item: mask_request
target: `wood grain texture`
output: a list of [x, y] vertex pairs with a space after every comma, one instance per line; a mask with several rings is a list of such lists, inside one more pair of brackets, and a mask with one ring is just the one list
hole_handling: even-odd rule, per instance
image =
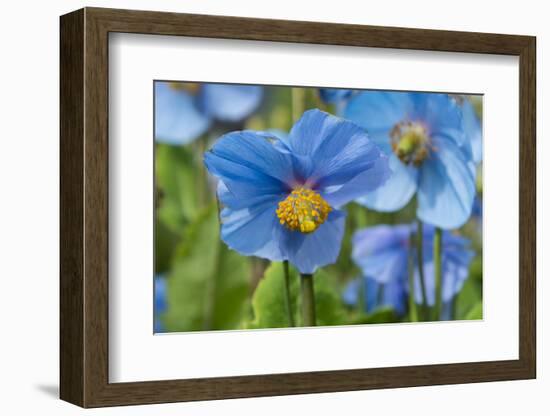
[[[61, 398], [77, 405], [90, 407], [327, 392], [535, 378], [536, 373], [535, 294], [536, 203], [535, 182], [535, 115], [536, 107], [535, 84], [535, 38], [523, 36], [287, 21], [108, 9], [86, 8], [61, 17], [61, 335]], [[302, 43], [514, 55], [520, 58], [520, 267], [519, 273], [520, 339], [518, 360], [301, 373], [127, 383], [108, 383], [108, 55], [108, 32], [117, 32]]]
[[83, 181], [83, 168], [84, 164], [83, 153], [84, 116], [83, 111], [84, 99], [83, 95], [84, 89], [84, 12], [80, 10], [60, 20], [60, 112], [61, 116], [60, 123], [60, 398], [79, 405], [84, 405], [83, 380], [85, 369], [82, 353], [84, 342], [84, 317], [83, 258], [84, 254], [83, 201], [84, 192]]
[[520, 197], [519, 216], [520, 247], [519, 294], [520, 318], [519, 316], [520, 358], [532, 378], [536, 378], [536, 41], [534, 37], [523, 50], [520, 55], [520, 132], [520, 176], [519, 193]]

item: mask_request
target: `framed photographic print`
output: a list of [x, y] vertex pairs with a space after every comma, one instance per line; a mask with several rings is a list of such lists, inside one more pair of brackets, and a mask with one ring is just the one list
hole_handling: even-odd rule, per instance
[[92, 407], [523, 379], [536, 377], [535, 291], [535, 113], [535, 37], [89, 8], [61, 16], [61, 398], [84, 407]]

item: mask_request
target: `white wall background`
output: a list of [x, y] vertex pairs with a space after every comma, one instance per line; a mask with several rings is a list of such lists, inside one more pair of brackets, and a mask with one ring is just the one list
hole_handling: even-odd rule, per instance
[[451, 3], [438, 1], [407, 1], [363, 2], [355, 0], [310, 1], [278, 0], [273, 2], [237, 0], [223, 2], [214, 0], [172, 1], [149, 0], [89, 1], [52, 0], [47, 2], [21, 0], [17, 2], [4, 2], [0, 18], [1, 41], [0, 136], [0, 276], [1, 282], [0, 313], [2, 328], [0, 347], [0, 407], [3, 415], [36, 414], [73, 415], [84, 411], [56, 399], [58, 392], [58, 181], [59, 168], [58, 125], [59, 54], [58, 16], [84, 6], [96, 6], [287, 19], [536, 35], [538, 43], [538, 237], [538, 311], [539, 355], [537, 380], [298, 396], [118, 408], [87, 411], [87, 414], [118, 415], [161, 415], [260, 414], [264, 415], [299, 414], [333, 415], [340, 413], [354, 414], [465, 415], [496, 414], [503, 415], [526, 414], [533, 416], [550, 414], [550, 361], [544, 356], [550, 330], [543, 327], [550, 311], [543, 303], [550, 298], [544, 276], [549, 264], [542, 247], [550, 240], [550, 227], [542, 215], [550, 203], [548, 192], [542, 192], [549, 170], [542, 165], [550, 160], [550, 146], [544, 142], [545, 103], [550, 101], [550, 64], [545, 64], [550, 54], [550, 28], [544, 2], [534, 0], [486, 2], [463, 0]]

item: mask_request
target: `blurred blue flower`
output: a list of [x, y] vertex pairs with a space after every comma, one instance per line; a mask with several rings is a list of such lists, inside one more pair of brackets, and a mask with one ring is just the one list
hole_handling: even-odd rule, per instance
[[[358, 231], [353, 235], [352, 259], [362, 271], [363, 276], [367, 282], [367, 312], [371, 307], [392, 306], [400, 314], [404, 313], [407, 304], [406, 297], [409, 291], [408, 272], [409, 254], [414, 264], [414, 294], [416, 303], [421, 304], [423, 299], [421, 290], [417, 251], [411, 244], [411, 233], [416, 232], [416, 224], [382, 225], [370, 227]], [[454, 297], [461, 289], [468, 276], [470, 264], [474, 256], [469, 240], [444, 230], [442, 237], [442, 295], [444, 307], [441, 319], [449, 319], [450, 308], [448, 306]], [[433, 245], [434, 227], [425, 224], [423, 235], [423, 264], [427, 302], [432, 307], [435, 300], [435, 282], [433, 262]], [[353, 291], [360, 293], [360, 285], [352, 282], [346, 289], [343, 300], [349, 304], [356, 304]], [[377, 292], [382, 290], [382, 296], [374, 298], [368, 305], [373, 293], [368, 293], [369, 285]], [[378, 284], [368, 283], [372, 280]]]
[[334, 104], [350, 98], [354, 91], [349, 89], [329, 88], [319, 88], [319, 93], [320, 97], [325, 103], [330, 104]]
[[472, 216], [480, 221], [481, 221], [483, 208], [482, 207], [482, 199], [480, 195], [476, 195], [475, 199], [474, 200], [472, 211]]
[[472, 209], [472, 214], [471, 218], [473, 219], [475, 225], [475, 229], [477, 233], [477, 237], [481, 240], [483, 231], [482, 229], [483, 219], [483, 204], [481, 195], [477, 194], [475, 198]]
[[482, 132], [481, 123], [472, 104], [468, 98], [463, 97], [458, 103], [462, 111], [462, 126], [467, 139], [470, 141], [472, 149], [472, 156], [475, 163], [478, 164], [482, 161]]
[[322, 101], [326, 104], [332, 105], [335, 115], [342, 116], [346, 105], [348, 101], [356, 91], [348, 89], [326, 88], [319, 88], [319, 95]]
[[397, 315], [405, 315], [407, 308], [407, 295], [406, 286], [398, 280], [393, 280], [385, 284], [381, 284], [375, 279], [365, 276], [361, 276], [349, 282], [343, 294], [343, 302], [350, 306], [356, 306], [360, 301], [359, 296], [362, 296], [365, 313], [371, 313], [380, 308], [389, 307], [393, 308]]
[[164, 332], [164, 328], [160, 316], [161, 314], [166, 311], [167, 307], [166, 296], [167, 296], [166, 277], [162, 274], [157, 274], [154, 278], [154, 333]]
[[464, 224], [470, 215], [475, 193], [475, 165], [473, 159], [471, 143], [464, 133], [462, 115], [457, 103], [446, 94], [365, 91], [353, 96], [346, 107], [344, 116], [365, 128], [372, 139], [385, 152], [389, 155], [389, 163], [394, 175], [383, 186], [359, 198], [358, 202], [372, 209], [380, 211], [395, 211], [404, 207], [416, 193], [418, 202], [417, 215], [422, 221], [446, 229], [455, 228]]
[[[442, 319], [449, 319], [445, 315], [446, 305], [451, 303], [455, 295], [459, 293], [468, 277], [470, 264], [474, 257], [474, 253], [470, 247], [470, 241], [463, 237], [448, 231], [444, 231], [442, 235], [442, 300], [443, 302]], [[424, 269], [427, 304], [432, 307], [435, 302], [435, 281], [433, 257], [433, 247], [434, 227], [429, 226], [425, 226], [424, 235], [424, 248], [423, 252], [424, 260]], [[415, 295], [415, 299], [417, 303], [422, 303], [422, 294], [418, 268], [416, 268], [414, 285]]]
[[243, 131], [233, 132], [222, 136], [205, 156], [205, 164], [210, 173], [219, 178], [218, 197], [224, 207], [221, 213], [221, 238], [231, 248], [245, 255], [252, 255], [276, 261], [289, 260], [302, 273], [313, 273], [318, 267], [335, 262], [339, 252], [344, 229], [345, 214], [339, 207], [363, 194], [367, 190], [375, 189], [385, 182], [390, 175], [387, 159], [369, 139], [363, 129], [350, 122], [315, 109], [305, 112], [292, 128], [287, 138], [279, 138], [269, 132]]
[[166, 143], [176, 145], [189, 143], [205, 133], [213, 121], [235, 123], [243, 120], [254, 112], [260, 104], [263, 94], [263, 87], [255, 86], [224, 84], [194, 83], [181, 83], [163, 82], [157, 81], [155, 85], [155, 140]]

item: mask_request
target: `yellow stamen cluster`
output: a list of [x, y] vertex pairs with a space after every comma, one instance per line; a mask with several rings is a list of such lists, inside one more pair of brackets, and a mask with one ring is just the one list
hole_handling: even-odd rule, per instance
[[280, 202], [276, 211], [277, 217], [279, 218], [280, 224], [293, 231], [299, 231], [303, 233], [310, 233], [315, 231], [319, 226], [325, 222], [329, 214], [332, 209], [326, 201], [316, 192], [310, 189], [300, 187], [292, 191], [290, 195], [285, 200]]

